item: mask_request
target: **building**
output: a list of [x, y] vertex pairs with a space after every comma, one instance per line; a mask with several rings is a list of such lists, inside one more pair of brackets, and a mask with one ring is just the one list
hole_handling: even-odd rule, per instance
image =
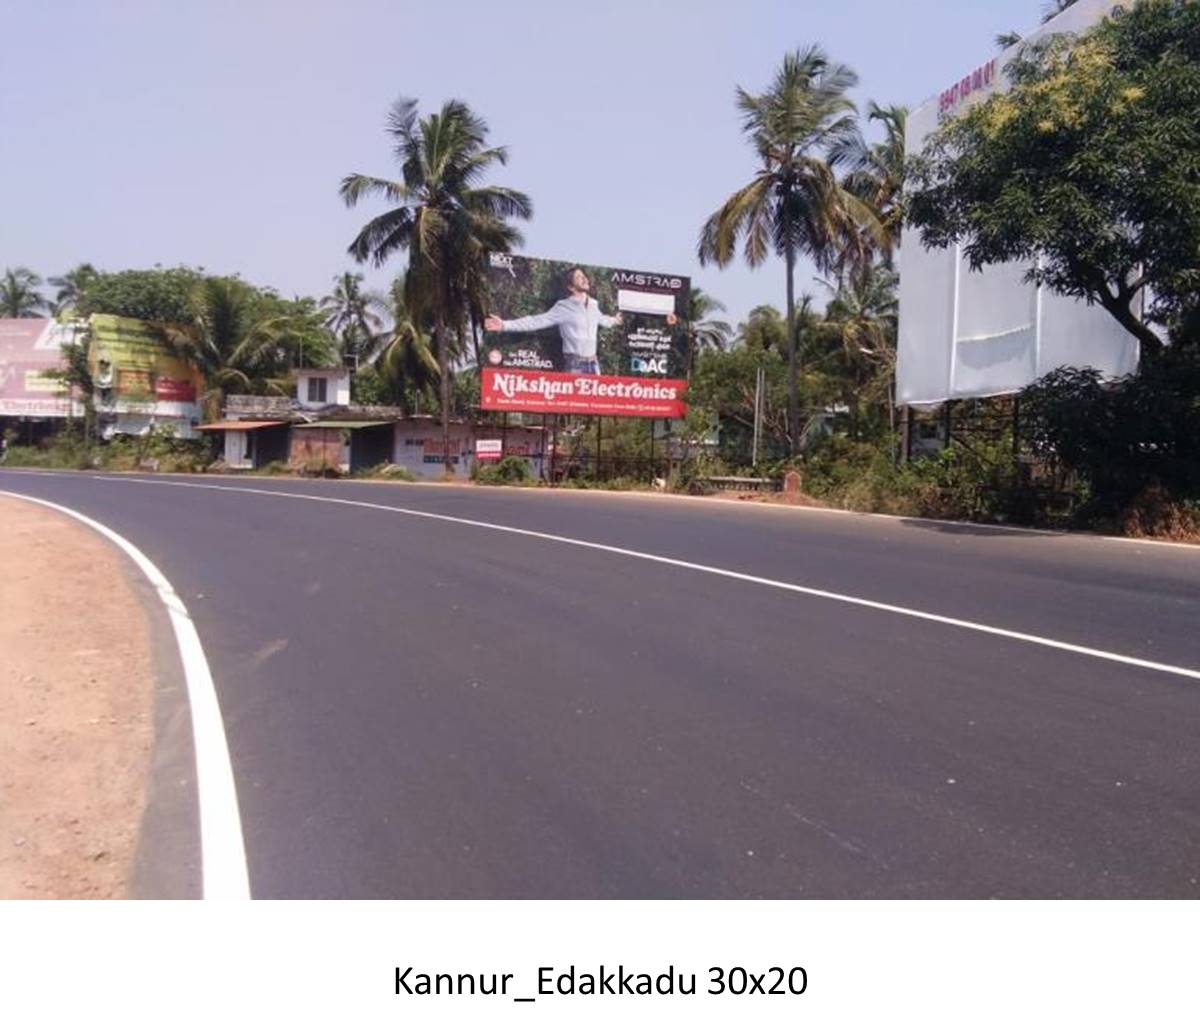
[[[350, 370], [340, 369], [301, 369], [298, 374], [294, 398], [229, 395], [223, 420], [198, 426], [198, 431], [222, 434], [222, 456], [227, 468], [242, 470], [260, 469], [276, 461], [296, 470], [317, 474], [329, 470], [340, 474], [355, 473], [389, 464], [403, 467], [418, 478], [441, 479], [445, 473], [441, 422], [438, 416], [410, 415], [395, 407], [350, 404]], [[503, 454], [526, 457], [535, 476], [541, 474], [544, 454], [549, 452], [542, 426], [475, 427], [462, 420], [452, 420], [450, 428], [450, 459], [457, 477], [464, 478], [470, 473], [477, 437], [502, 440]]]
[[[922, 247], [915, 232], [909, 234], [900, 250], [900, 301], [896, 382], [898, 405], [933, 406], [949, 400], [1012, 394], [1061, 366], [1092, 367], [1113, 378], [1136, 372], [1139, 354], [1137, 341], [1102, 309], [1037, 288], [1024, 280], [1030, 266], [1019, 263], [989, 266], [976, 273], [970, 270], [959, 247], [931, 251]], [[967, 75], [912, 112], [907, 121], [906, 154], [917, 154], [943, 119], [1007, 86], [1006, 67], [1017, 51], [1015, 47], [975, 65]], [[1025, 38], [1026, 43], [1051, 33], [1075, 33], [1090, 27], [1120, 6], [1110, 0], [1079, 0]]]

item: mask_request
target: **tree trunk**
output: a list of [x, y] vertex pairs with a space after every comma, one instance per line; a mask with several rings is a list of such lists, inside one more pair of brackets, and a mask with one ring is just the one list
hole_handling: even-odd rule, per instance
[[1163, 350], [1162, 341], [1151, 327], [1135, 315], [1130, 308], [1131, 298], [1123, 299], [1119, 297], [1114, 298], [1105, 287], [1099, 298], [1101, 306], [1124, 328], [1139, 341], [1142, 351], [1142, 357], [1152, 361], [1161, 355]]
[[450, 417], [450, 382], [445, 325], [440, 314], [435, 321], [435, 336], [440, 374], [440, 391], [442, 414], [442, 436], [444, 467], [445, 473], [454, 473], [454, 467], [451, 459], [449, 423]]
[[484, 365], [482, 336], [479, 325], [472, 318], [471, 323], [471, 330], [476, 361], [477, 368], [481, 375]]
[[789, 445], [791, 456], [796, 457], [799, 447], [799, 419], [796, 320], [794, 290], [794, 277], [795, 257], [794, 250], [789, 246], [786, 251], [786, 297], [787, 321], [789, 377], [788, 413]]

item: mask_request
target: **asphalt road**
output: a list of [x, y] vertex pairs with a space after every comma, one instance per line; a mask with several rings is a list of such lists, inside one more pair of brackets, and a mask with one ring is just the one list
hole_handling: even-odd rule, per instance
[[1200, 680], [626, 555], [479, 526], [304, 498], [357, 500], [575, 538], [1030, 634], [1200, 671], [1200, 550], [746, 505], [582, 493], [197, 477], [43, 476], [0, 469], [0, 488], [55, 500], [100, 520], [133, 541], [166, 573], [191, 609], [217, 683], [237, 782], [252, 890], [256, 897], [539, 898], [1200, 897]]

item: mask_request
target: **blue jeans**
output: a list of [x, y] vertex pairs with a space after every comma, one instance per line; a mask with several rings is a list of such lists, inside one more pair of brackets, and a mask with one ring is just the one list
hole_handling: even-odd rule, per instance
[[600, 372], [597, 358], [593, 357], [588, 358], [566, 354], [563, 357], [563, 370], [568, 373], [599, 374]]

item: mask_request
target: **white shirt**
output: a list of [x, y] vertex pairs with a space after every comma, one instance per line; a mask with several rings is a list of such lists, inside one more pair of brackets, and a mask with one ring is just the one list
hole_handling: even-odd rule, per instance
[[600, 327], [610, 327], [619, 323], [618, 317], [601, 314], [599, 305], [593, 298], [579, 299], [572, 295], [560, 300], [548, 311], [541, 314], [502, 321], [502, 332], [533, 332], [557, 326], [561, 336], [564, 354], [580, 358], [593, 359], [597, 357], [597, 334]]

